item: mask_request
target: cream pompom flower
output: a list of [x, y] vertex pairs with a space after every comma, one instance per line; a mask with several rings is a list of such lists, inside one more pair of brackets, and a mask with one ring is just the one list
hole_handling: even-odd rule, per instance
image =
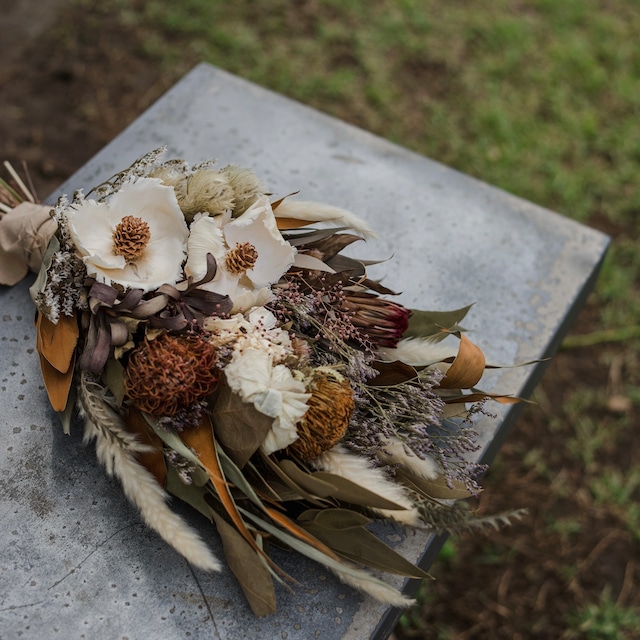
[[282, 364], [273, 365], [273, 356], [266, 350], [251, 346], [240, 350], [236, 350], [231, 361], [224, 369], [225, 375], [230, 388], [241, 397], [244, 402], [251, 403], [261, 413], [275, 419], [262, 445], [262, 450], [267, 454], [283, 449], [293, 443], [298, 437], [296, 426], [308, 409], [307, 402], [311, 395], [307, 393], [303, 382], [295, 379], [290, 369]]
[[182, 278], [182, 264], [185, 258], [188, 234], [188, 228], [176, 199], [173, 189], [152, 178], [141, 178], [133, 182], [126, 183], [106, 202], [85, 200], [71, 206], [65, 214], [71, 238], [86, 267], [88, 275], [96, 278], [98, 282], [151, 291], [166, 283], [174, 284]]
[[271, 296], [270, 285], [278, 281], [294, 262], [296, 249], [286, 241], [279, 232], [270, 202], [266, 196], [261, 196], [240, 216], [232, 220], [229, 214], [214, 217], [197, 216], [191, 226], [188, 244], [188, 256], [185, 272], [195, 280], [203, 279], [207, 271], [207, 253], [212, 254], [216, 258], [218, 268], [214, 279], [200, 286], [204, 289], [229, 296], [234, 304], [233, 311], [241, 311], [263, 304]]

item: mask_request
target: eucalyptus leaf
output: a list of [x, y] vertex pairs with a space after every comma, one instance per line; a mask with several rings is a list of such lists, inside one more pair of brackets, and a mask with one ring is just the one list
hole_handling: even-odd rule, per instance
[[287, 459], [283, 459], [277, 463], [282, 471], [298, 485], [311, 494], [321, 498], [326, 498], [334, 496], [337, 491], [337, 486], [318, 478], [313, 474], [308, 473], [304, 471], [291, 460]]
[[174, 468], [168, 464], [165, 489], [168, 493], [178, 498], [196, 510], [204, 516], [210, 521], [212, 521], [212, 510], [203, 497], [209, 493], [205, 486], [193, 484], [186, 484], [182, 481]]
[[[320, 229], [312, 229], [300, 232], [288, 232], [283, 234], [283, 237], [293, 246], [306, 246], [317, 243], [325, 239], [335, 235], [339, 232], [348, 229], [348, 227], [336, 227], [338, 228]], [[358, 236], [353, 236], [357, 239], [363, 239]]]
[[265, 531], [271, 534], [271, 535], [301, 554], [327, 567], [339, 574], [343, 574], [351, 576], [355, 579], [369, 584], [374, 588], [381, 588], [393, 594], [399, 598], [403, 597], [400, 591], [392, 587], [388, 584], [363, 571], [341, 562], [333, 559], [309, 544], [297, 538], [266, 522], [260, 517], [241, 508], [240, 511], [249, 519], [253, 521]]
[[298, 521], [302, 526], [315, 525], [329, 528], [340, 529], [350, 529], [363, 527], [371, 522], [371, 519], [361, 513], [352, 510], [339, 507], [340, 508], [320, 509], [309, 509], [300, 514]]
[[232, 392], [227, 383], [221, 382], [217, 391], [217, 399], [212, 414], [214, 429], [217, 438], [230, 457], [238, 467], [242, 468], [263, 443], [273, 423], [273, 418], [260, 413], [252, 404], [242, 401], [239, 395]]
[[215, 521], [216, 527], [221, 538], [226, 561], [239, 583], [245, 595], [253, 613], [258, 617], [269, 615], [276, 612], [276, 596], [271, 574], [263, 559], [246, 541], [238, 531], [221, 516], [214, 511], [210, 510]]
[[125, 392], [124, 387], [124, 368], [120, 362], [114, 358], [109, 358], [106, 363], [105, 367], [102, 374], [102, 378], [103, 382], [113, 395], [119, 407], [121, 406], [124, 399]]
[[422, 478], [410, 473], [406, 468], [399, 468], [396, 473], [399, 478], [411, 485], [421, 493], [430, 498], [448, 500], [455, 500], [467, 498], [472, 496], [471, 492], [466, 488], [463, 482], [455, 480], [451, 480], [452, 486], [449, 486], [445, 477], [441, 475], [434, 479], [430, 479]]
[[58, 413], [63, 429], [63, 433], [66, 435], [70, 435], [71, 431], [71, 425], [76, 403], [77, 393], [76, 386], [72, 383], [69, 393], [65, 409], [59, 412]]
[[402, 337], [413, 337], [432, 338], [435, 342], [445, 338], [450, 332], [463, 330], [458, 323], [464, 319], [470, 309], [474, 305], [470, 305], [456, 310], [448, 311], [434, 311], [412, 310], [412, 314], [409, 320], [409, 326]]
[[324, 502], [317, 497], [310, 493], [298, 484], [273, 460], [268, 456], [263, 454], [262, 458], [268, 466], [275, 474], [291, 491], [294, 499], [299, 499], [303, 498], [318, 506], [323, 506]]
[[263, 504], [250, 483], [239, 468], [233, 461], [222, 449], [218, 449], [218, 454], [225, 477], [251, 500], [254, 504], [260, 508], [264, 508]]
[[361, 524], [356, 524], [358, 514], [345, 509], [326, 509], [323, 517], [317, 517], [312, 521], [299, 522], [301, 526], [319, 540], [324, 543], [337, 553], [366, 566], [402, 576], [425, 579], [431, 576], [397, 553]]
[[147, 422], [164, 443], [174, 450], [198, 468], [206, 472], [197, 456], [182, 441], [175, 433], [159, 426], [156, 419], [152, 416], [146, 413], [142, 413], [142, 414]]
[[[51, 266], [53, 256], [60, 248], [60, 244], [55, 234], [51, 239], [43, 257], [41, 267], [35, 280], [29, 289], [30, 295], [35, 305], [38, 306], [38, 300], [47, 283], [48, 271]], [[43, 309], [38, 307], [42, 313]]]

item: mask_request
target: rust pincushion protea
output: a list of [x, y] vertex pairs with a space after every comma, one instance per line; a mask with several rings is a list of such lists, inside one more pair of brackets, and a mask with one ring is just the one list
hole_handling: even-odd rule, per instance
[[297, 427], [298, 439], [289, 446], [289, 450], [303, 460], [309, 460], [314, 459], [337, 444], [345, 433], [354, 410], [354, 398], [348, 379], [333, 373], [317, 372], [310, 386], [311, 398], [307, 401], [308, 409]]
[[154, 416], [173, 416], [181, 409], [185, 408], [206, 397], [214, 391], [219, 379], [219, 372], [216, 366], [216, 349], [202, 336], [195, 334], [176, 335], [164, 334], [153, 340], [146, 340], [131, 353], [125, 372], [124, 381], [126, 395], [137, 408]]

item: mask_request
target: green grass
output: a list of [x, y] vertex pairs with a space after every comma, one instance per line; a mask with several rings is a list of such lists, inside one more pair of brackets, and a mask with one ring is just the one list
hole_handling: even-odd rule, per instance
[[[224, 3], [218, 0], [107, 0], [99, 11], [118, 11], [124, 24], [138, 28], [142, 50], [176, 78], [197, 61], [204, 60], [353, 123], [520, 196], [613, 234], [614, 241], [589, 308], [593, 313], [591, 343], [610, 343], [623, 364], [623, 391], [636, 405], [640, 400], [640, 319], [640, 187], [640, 46], [640, 2], [636, 0], [485, 0], [440, 2], [435, 0], [236, 0]], [[527, 467], [548, 483], [555, 477], [550, 457], [561, 455], [582, 468], [593, 508], [612, 510], [629, 531], [639, 531], [638, 473], [620, 469], [606, 454], [633, 426], [628, 415], [606, 415], [607, 390], [581, 387], [565, 397], [563, 415], [550, 416], [550, 431], [564, 434], [565, 450], [550, 452], [541, 446], [522, 453]], [[576, 638], [623, 638], [632, 625], [640, 625], [637, 611], [617, 605], [606, 591], [600, 601], [575, 610], [571, 624]], [[569, 515], [547, 521], [548, 531], [569, 538], [581, 532], [581, 521]], [[488, 542], [478, 562], [499, 562], [499, 552]], [[580, 487], [555, 487], [563, 495]], [[418, 625], [417, 617], [408, 615], [404, 623]], [[612, 366], [605, 358], [599, 365]], [[455, 555], [439, 562], [450, 563]]]
[[631, 640], [637, 637], [637, 632], [640, 627], [640, 612], [632, 608], [621, 606], [613, 599], [608, 589], [605, 589], [598, 602], [588, 604], [572, 616], [572, 628], [575, 634], [566, 637], [573, 638], [583, 638], [587, 640]]

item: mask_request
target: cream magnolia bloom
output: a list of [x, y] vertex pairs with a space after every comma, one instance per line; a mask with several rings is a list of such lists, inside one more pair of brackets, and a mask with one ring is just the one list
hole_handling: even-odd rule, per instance
[[70, 235], [86, 266], [87, 273], [99, 282], [150, 291], [166, 283], [174, 284], [182, 278], [182, 265], [186, 253], [188, 229], [172, 188], [163, 185], [158, 179], [141, 178], [133, 182], [126, 183], [106, 202], [86, 201], [69, 207], [66, 214]]
[[225, 375], [230, 388], [241, 397], [243, 401], [253, 404], [255, 408], [263, 414], [274, 418], [271, 429], [262, 445], [263, 452], [270, 454], [293, 443], [298, 437], [296, 425], [307, 411], [307, 404], [310, 394], [306, 393], [304, 383], [295, 379], [289, 369], [284, 365], [280, 364], [273, 366], [273, 356], [266, 350], [250, 346], [235, 351], [231, 361], [224, 369]]
[[229, 296], [234, 303], [233, 311], [241, 311], [264, 303], [271, 297], [270, 285], [278, 281], [293, 263], [296, 253], [296, 249], [283, 239], [277, 227], [270, 202], [266, 196], [261, 196], [240, 216], [232, 220], [229, 214], [213, 217], [197, 216], [191, 226], [188, 244], [188, 256], [185, 272], [196, 281], [204, 277], [207, 270], [206, 257], [209, 252], [216, 258], [218, 270], [214, 279], [202, 285], [203, 289]]

